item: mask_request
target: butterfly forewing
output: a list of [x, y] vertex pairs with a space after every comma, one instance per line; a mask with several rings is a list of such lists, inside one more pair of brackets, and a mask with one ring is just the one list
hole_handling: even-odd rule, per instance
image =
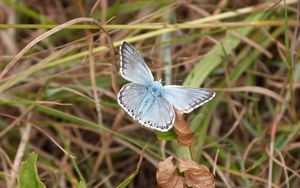
[[150, 70], [142, 58], [134, 48], [128, 43], [124, 41], [123, 41], [120, 47], [120, 56], [121, 60], [120, 67], [120, 72], [123, 77], [127, 80], [134, 83], [141, 84], [143, 85], [148, 83], [154, 81], [153, 77]]
[[196, 88], [180, 86], [172, 85], [167, 85], [169, 86], [164, 86], [165, 91], [165, 95], [164, 96], [168, 102], [172, 104], [175, 108], [185, 113], [189, 113], [195, 109], [201, 106], [213, 98], [215, 94], [213, 91], [207, 89], [201, 88]]
[[161, 97], [155, 97], [150, 94], [147, 90], [145, 86], [138, 84], [130, 83], [123, 86], [118, 95], [118, 102], [123, 109], [134, 119], [139, 121], [143, 125], [150, 128], [158, 130], [164, 132], [169, 130], [172, 126], [175, 120], [175, 114], [172, 106], [165, 98]]

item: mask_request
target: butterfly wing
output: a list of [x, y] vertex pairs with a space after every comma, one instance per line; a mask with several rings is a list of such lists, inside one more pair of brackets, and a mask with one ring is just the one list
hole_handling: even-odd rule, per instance
[[146, 97], [147, 91], [146, 87], [142, 85], [133, 83], [129, 83], [125, 85], [124, 85], [119, 92], [117, 98], [117, 100], [119, 104], [133, 119], [137, 119], [139, 114], [140, 113], [144, 113], [141, 108], [141, 105], [145, 97]]
[[121, 44], [120, 49], [120, 56], [121, 60], [120, 67], [120, 72], [123, 77], [127, 80], [131, 82], [144, 85], [154, 80], [151, 72], [142, 58], [139, 54], [130, 44], [125, 41], [124, 40]]
[[168, 102], [174, 106], [177, 109], [185, 113], [189, 113], [195, 109], [201, 106], [210, 100], [215, 96], [214, 92], [208, 89], [200, 88], [195, 88], [182, 86], [170, 85], [166, 85], [168, 86], [164, 86], [165, 91], [165, 95], [164, 96]]
[[175, 114], [174, 110], [172, 106], [165, 98], [161, 97], [156, 97], [152, 102], [153, 104], [148, 109], [144, 115], [139, 119], [139, 122], [143, 125], [150, 128], [155, 129], [162, 132], [166, 132], [171, 129], [174, 123], [175, 119]]
[[155, 97], [150, 94], [147, 90], [145, 86], [138, 84], [130, 83], [123, 86], [118, 95], [118, 103], [132, 118], [136, 120], [141, 124], [147, 127], [158, 130], [164, 132], [168, 131], [173, 125], [175, 120], [175, 115], [174, 110], [172, 106], [165, 98], [161, 97]]

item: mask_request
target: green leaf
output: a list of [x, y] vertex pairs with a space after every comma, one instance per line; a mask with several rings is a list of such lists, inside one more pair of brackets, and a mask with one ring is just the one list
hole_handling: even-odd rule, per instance
[[160, 140], [176, 140], [176, 135], [173, 129], [172, 129], [167, 132], [165, 132], [155, 131], [156, 137]]
[[144, 147], [140, 156], [139, 161], [137, 165], [137, 166], [136, 170], [132, 173], [124, 180], [116, 187], [118, 188], [126, 188], [134, 179], [138, 173], [140, 168], [141, 168], [142, 163], [144, 154], [145, 152], [146, 147]]
[[78, 187], [79, 188], [86, 188], [87, 186], [85, 182], [86, 181], [80, 181]]
[[[214, 46], [207, 55], [203, 58], [199, 62], [189, 74], [185, 81], [184, 85], [199, 87], [203, 82], [207, 76], [215, 70], [215, 68], [221, 64], [228, 54], [230, 54], [238, 47], [241, 42], [241, 40], [236, 37], [230, 35]], [[197, 140], [196, 138], [193, 144], [194, 151], [194, 156], [196, 161], [200, 159], [201, 153], [201, 149], [206, 138], [208, 127], [212, 117], [212, 112], [216, 107], [222, 100], [224, 96], [225, 92], [217, 92], [215, 98], [204, 106], [198, 114], [192, 121], [191, 126], [192, 131], [196, 133]], [[259, 50], [254, 50], [249, 52], [247, 59], [240, 60], [240, 62], [231, 73], [230, 78], [231, 83], [237, 80], [254, 61], [260, 54]], [[244, 21], [262, 20], [266, 18], [270, 15], [267, 11], [262, 13], [254, 14], [247, 17]], [[244, 36], [248, 36], [253, 31], [254, 27], [245, 27], [232, 30]], [[271, 40], [266, 40], [262, 39], [263, 43], [262, 46], [268, 46]], [[223, 82], [217, 86], [220, 87], [224, 86]]]
[[20, 170], [18, 176], [18, 187], [21, 188], [46, 188], [45, 186], [40, 180], [37, 173], [36, 160], [37, 162], [37, 154], [33, 152], [29, 155], [29, 156], [27, 160], [23, 162]]
[[[222, 40], [213, 47], [205, 56], [205, 57], [200, 60], [189, 74], [184, 83], [185, 86], [192, 86], [197, 87], [201, 86], [203, 82], [208, 76], [216, 67], [222, 63], [224, 59], [227, 55], [232, 53], [238, 46], [241, 42], [241, 40], [233, 35], [229, 35], [228, 37]], [[268, 13], [265, 12], [261, 13], [253, 14], [246, 18], [245, 21], [261, 20], [265, 18], [270, 14]], [[246, 36], [251, 33], [254, 29], [254, 27], [245, 27], [232, 30], [242, 35]]]
[[134, 172], [130, 175], [116, 187], [119, 188], [126, 188], [129, 184], [130, 183], [131, 183], [133, 179], [134, 179], [137, 174], [137, 172]]

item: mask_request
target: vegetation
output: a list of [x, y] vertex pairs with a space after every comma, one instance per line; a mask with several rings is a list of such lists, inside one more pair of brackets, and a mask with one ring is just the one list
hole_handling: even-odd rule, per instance
[[[300, 105], [299, 16], [300, 8], [296, 0], [263, 1], [226, 1], [172, 1], [168, 0], [156, 1], [104, 1], [36, 1], [23, 1], [3, 0], [0, 5], [0, 25], [0, 173], [0, 187], [51, 187], [157, 187], [156, 174], [159, 162], [172, 155], [177, 160], [187, 158], [207, 167], [215, 176], [215, 187], [277, 187], [298, 188], [300, 184]], [[122, 40], [130, 42], [142, 55], [157, 79], [162, 79], [164, 83], [209, 88], [216, 92], [216, 97], [202, 107], [187, 115], [187, 120], [194, 135], [191, 146], [187, 147], [179, 145], [174, 130], [164, 134], [143, 127], [129, 117], [117, 103], [116, 97], [119, 90], [126, 82], [118, 73], [119, 61], [118, 48]]]

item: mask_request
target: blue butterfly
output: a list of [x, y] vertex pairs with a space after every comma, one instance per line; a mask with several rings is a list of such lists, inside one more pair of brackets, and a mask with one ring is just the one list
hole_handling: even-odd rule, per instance
[[118, 94], [117, 99], [119, 104], [130, 116], [141, 124], [147, 127], [163, 132], [165, 132], [171, 129], [175, 120], [175, 113], [174, 108], [184, 113], [189, 113], [210, 100], [215, 96], [214, 92], [210, 90], [202, 88], [201, 89], [174, 85], [169, 85], [163, 86], [160, 81], [155, 81], [151, 72], [142, 58], [139, 54], [130, 44], [123, 40], [120, 47], [120, 56], [121, 60], [120, 65], [120, 72], [123, 78], [131, 82], [123, 86]]

